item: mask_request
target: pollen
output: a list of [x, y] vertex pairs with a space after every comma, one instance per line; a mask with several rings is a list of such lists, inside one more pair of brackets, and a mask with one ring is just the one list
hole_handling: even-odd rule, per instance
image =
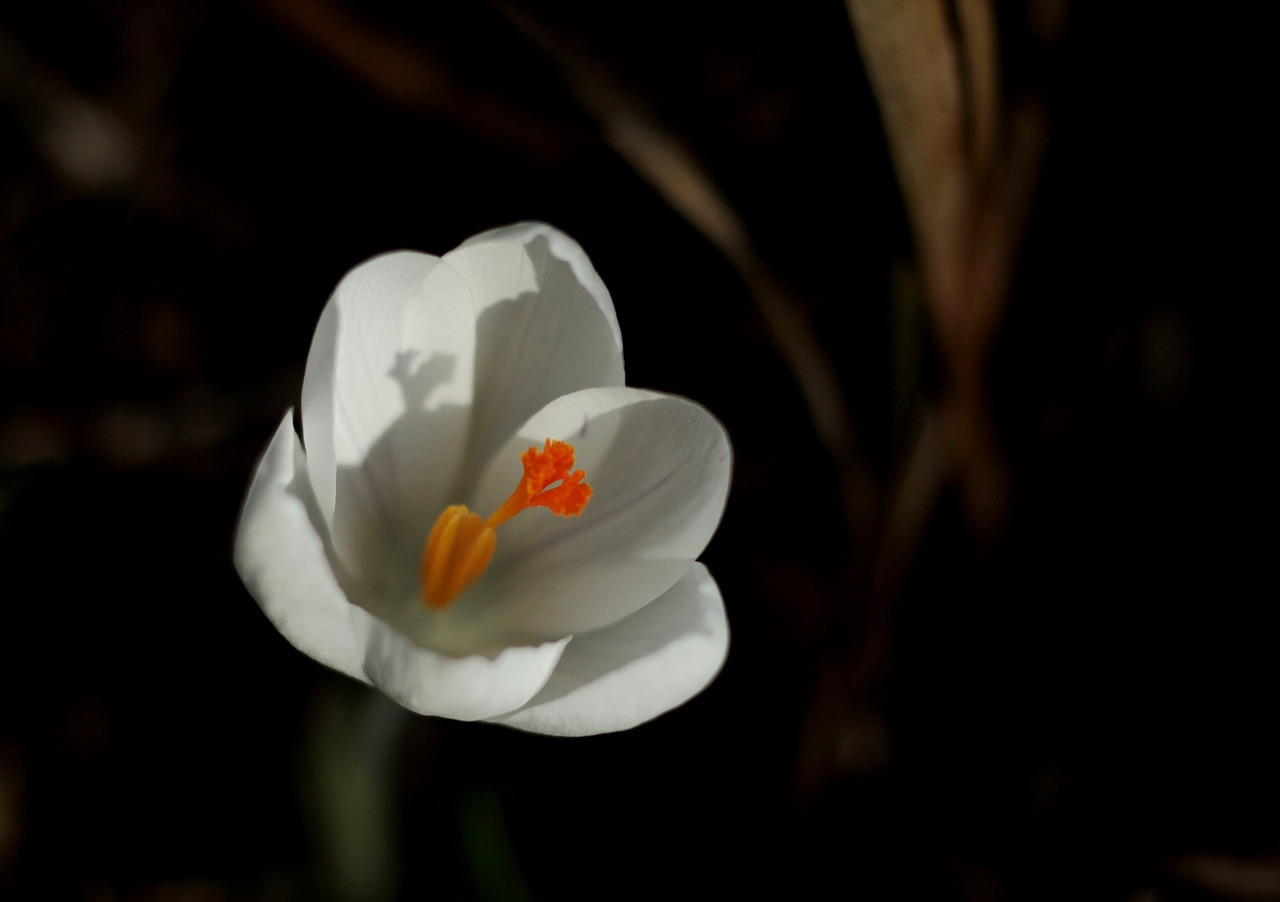
[[524, 474], [511, 497], [485, 520], [462, 505], [451, 505], [441, 512], [425, 543], [421, 564], [422, 597], [427, 607], [434, 610], [444, 609], [478, 580], [488, 567], [496, 547], [496, 529], [512, 517], [532, 507], [542, 507], [559, 516], [570, 517], [581, 515], [594, 491], [584, 480], [587, 476], [583, 470], [573, 471], [575, 450], [571, 444], [547, 438], [542, 449], [532, 446], [521, 455]]

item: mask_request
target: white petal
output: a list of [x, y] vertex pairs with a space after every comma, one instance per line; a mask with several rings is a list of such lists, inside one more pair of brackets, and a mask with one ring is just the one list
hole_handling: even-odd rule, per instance
[[626, 388], [598, 388], [576, 392], [553, 401], [519, 430], [519, 434], [499, 453], [480, 483], [474, 508], [487, 513], [498, 508], [522, 476], [519, 452], [548, 438], [567, 440], [577, 448], [576, 466], [585, 470], [594, 494], [580, 518], [560, 518], [538, 508], [521, 513], [499, 528], [497, 552], [488, 573], [454, 605], [459, 622], [474, 617], [535, 636], [555, 637], [604, 627], [634, 612], [671, 587], [703, 549], [721, 520], [728, 489], [732, 457], [725, 430], [707, 410], [685, 399]]
[[235, 563], [242, 578], [271, 621], [293, 645], [322, 663], [376, 686], [399, 703], [419, 713], [471, 720], [496, 716], [521, 706], [545, 684], [568, 640], [508, 648], [494, 656], [450, 657], [419, 647], [379, 619], [348, 602], [332, 572], [316, 524], [324, 527], [306, 475], [306, 462], [293, 431], [290, 412], [276, 432], [251, 485], [235, 540]]
[[290, 411], [284, 418], [259, 465], [246, 497], [235, 538], [234, 559], [239, 575], [270, 620], [294, 646], [321, 663], [359, 679], [365, 680], [350, 621], [351, 606], [337, 583], [326, 556], [323, 543], [312, 517], [319, 519], [306, 470], [307, 462], [297, 442]]
[[473, 478], [517, 428], [552, 399], [579, 389], [597, 386], [619, 386], [624, 383], [621, 336], [610, 295], [583, 251], [573, 240], [546, 224], [526, 223], [479, 234], [442, 259], [468, 282], [476, 307], [477, 329], [475, 403], [469, 459], [476, 470], [468, 474]]
[[704, 566], [695, 562], [684, 577], [659, 598], [632, 615], [608, 627], [573, 638], [546, 686], [524, 708], [493, 720], [532, 732], [569, 736], [580, 736], [628, 729], [675, 708], [701, 691], [718, 674], [728, 650], [728, 626], [720, 591]]
[[363, 666], [369, 680], [396, 702], [418, 713], [468, 721], [491, 718], [521, 706], [543, 687], [555, 667], [568, 640], [563, 639], [538, 645], [508, 647], [495, 656], [474, 655], [463, 657], [450, 657], [419, 646], [380, 620], [359, 608], [351, 607], [351, 621], [363, 654]]
[[398, 573], [420, 553], [422, 541], [454, 489], [465, 448], [472, 393], [475, 328], [473, 309], [466, 284], [452, 269], [423, 254], [399, 252], [372, 259], [346, 274], [323, 312], [308, 359], [303, 388], [303, 432], [315, 493], [322, 512], [332, 526], [332, 544], [341, 562], [357, 577], [367, 581], [387, 572]]

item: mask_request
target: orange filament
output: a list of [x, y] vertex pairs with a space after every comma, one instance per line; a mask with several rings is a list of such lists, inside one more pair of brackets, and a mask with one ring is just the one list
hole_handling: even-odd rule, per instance
[[520, 456], [525, 473], [513, 493], [501, 507], [485, 520], [462, 505], [450, 505], [438, 518], [425, 544], [421, 565], [423, 599], [429, 608], [437, 610], [447, 607], [482, 575], [489, 565], [496, 547], [496, 528], [517, 514], [532, 507], [543, 507], [560, 516], [569, 517], [581, 514], [591, 497], [593, 489], [583, 481], [586, 475], [582, 470], [572, 471], [575, 452], [573, 446], [565, 442], [547, 439], [542, 449], [532, 446]]

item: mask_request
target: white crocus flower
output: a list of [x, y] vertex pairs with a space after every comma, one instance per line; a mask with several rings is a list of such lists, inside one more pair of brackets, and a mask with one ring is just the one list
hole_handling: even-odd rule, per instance
[[727, 651], [728, 631], [720, 590], [697, 558], [721, 519], [728, 488], [731, 451], [724, 429], [705, 409], [685, 399], [625, 387], [619, 327], [609, 294], [578, 244], [548, 225], [523, 224], [481, 234], [442, 258], [411, 252], [388, 253], [358, 266], [342, 280], [321, 316], [307, 362], [301, 401], [302, 442], [287, 412], [258, 467], [245, 501], [235, 543], [237, 570], [269, 618], [292, 645], [326, 665], [375, 686], [413, 712], [467, 720], [488, 720], [535, 732], [580, 735], [627, 729], [671, 709], [699, 692], [717, 674]]

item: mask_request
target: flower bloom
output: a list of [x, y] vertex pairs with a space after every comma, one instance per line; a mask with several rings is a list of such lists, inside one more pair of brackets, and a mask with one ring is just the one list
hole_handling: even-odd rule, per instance
[[723, 427], [703, 408], [686, 399], [625, 387], [620, 330], [608, 292], [578, 244], [548, 225], [522, 224], [477, 235], [442, 258], [411, 252], [390, 253], [363, 263], [344, 277], [320, 317], [307, 362], [301, 400], [302, 441], [286, 412], [249, 486], [235, 541], [236, 569], [270, 620], [292, 644], [321, 663], [370, 684], [415, 712], [466, 720], [488, 720], [539, 733], [583, 735], [631, 728], [688, 700], [715, 677], [727, 652], [728, 629], [719, 589], [697, 560], [723, 515], [732, 453]]

